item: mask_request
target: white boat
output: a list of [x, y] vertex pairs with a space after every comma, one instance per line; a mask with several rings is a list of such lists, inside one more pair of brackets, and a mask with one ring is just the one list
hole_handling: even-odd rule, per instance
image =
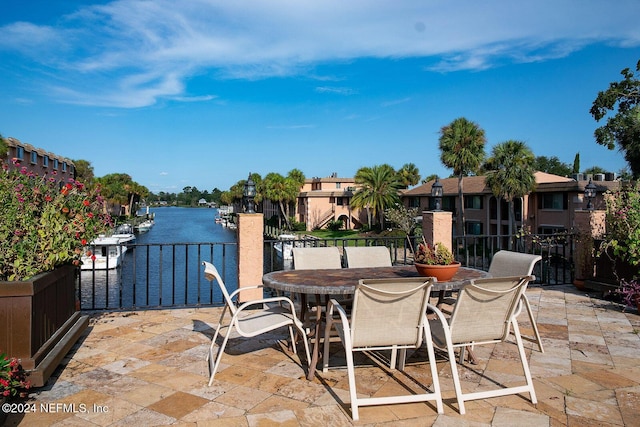
[[298, 237], [292, 234], [282, 234], [278, 236], [279, 242], [274, 243], [274, 247], [276, 254], [284, 260], [292, 260], [292, 250], [294, 245], [293, 241]]
[[101, 235], [84, 248], [84, 253], [81, 259], [81, 270], [104, 270], [117, 268], [122, 263], [122, 259], [126, 250], [126, 245], [117, 237]]
[[131, 224], [125, 223], [117, 227], [114, 233], [111, 237], [118, 238], [122, 244], [126, 244], [124, 245], [135, 243], [136, 237], [134, 233], [134, 229]]
[[153, 227], [154, 223], [152, 220], [146, 220], [134, 227], [139, 233], [143, 233], [147, 232]]

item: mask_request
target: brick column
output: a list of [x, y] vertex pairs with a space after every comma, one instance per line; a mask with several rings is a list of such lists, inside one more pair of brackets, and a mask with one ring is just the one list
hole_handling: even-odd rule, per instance
[[441, 243], [451, 251], [453, 252], [452, 239], [452, 213], [445, 211], [423, 211], [422, 216], [423, 217], [422, 224], [423, 235], [427, 243], [434, 245], [437, 243]]
[[[253, 214], [238, 214], [238, 285], [240, 289], [244, 287], [262, 285], [263, 267], [264, 237], [264, 229], [263, 214], [259, 213]], [[253, 289], [240, 292], [239, 298], [239, 302], [245, 302], [263, 298], [263, 293], [262, 289]]]

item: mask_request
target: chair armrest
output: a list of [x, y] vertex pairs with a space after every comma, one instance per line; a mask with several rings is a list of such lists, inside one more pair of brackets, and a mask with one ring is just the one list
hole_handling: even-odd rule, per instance
[[[288, 309], [291, 313], [293, 318], [297, 320], [297, 316], [295, 310], [295, 306], [292, 300], [287, 297], [281, 296], [276, 297], [272, 297], [249, 301], [241, 304], [237, 309], [236, 315], [245, 309], [250, 306], [258, 304], [264, 304], [272, 302], [283, 302], [289, 305]], [[246, 287], [242, 289], [247, 289]]]
[[338, 312], [341, 322], [347, 327], [349, 326], [348, 317], [346, 311], [339, 302], [335, 299], [330, 299], [327, 306], [327, 310], [326, 314], [327, 322], [333, 318], [334, 309]]
[[239, 288], [234, 291], [229, 295], [230, 299], [233, 299], [239, 292], [247, 290], [262, 288], [265, 287], [262, 285], [258, 285], [254, 286], [251, 286]]
[[429, 303], [427, 303], [427, 309], [433, 311], [431, 312], [435, 313], [439, 320], [442, 322], [443, 326], [448, 326], [448, 321], [447, 319], [441, 310]]

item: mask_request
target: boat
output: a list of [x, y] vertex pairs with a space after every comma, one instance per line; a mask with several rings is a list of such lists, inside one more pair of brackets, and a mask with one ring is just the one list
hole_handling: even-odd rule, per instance
[[117, 237], [101, 235], [94, 240], [84, 249], [84, 253], [81, 258], [81, 270], [104, 270], [117, 268], [121, 265], [123, 257], [127, 249], [126, 245]]
[[145, 233], [147, 232], [153, 227], [154, 223], [152, 220], [144, 220], [133, 228], [139, 233]]
[[279, 241], [274, 244], [274, 248], [278, 256], [284, 260], [291, 260], [293, 256], [292, 255], [292, 250], [294, 245], [293, 241], [298, 237], [292, 234], [282, 234], [278, 236]]
[[135, 243], [136, 237], [134, 233], [134, 227], [130, 224], [126, 223], [118, 226], [114, 233], [111, 237], [118, 238], [122, 244], [126, 245]]

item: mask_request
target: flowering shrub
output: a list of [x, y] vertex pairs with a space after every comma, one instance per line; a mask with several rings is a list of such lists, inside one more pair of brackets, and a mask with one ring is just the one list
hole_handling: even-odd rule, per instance
[[50, 271], [59, 265], [70, 264], [79, 265], [83, 246], [108, 229], [112, 220], [103, 208], [104, 204], [98, 189], [91, 191], [82, 184], [72, 179], [65, 183], [59, 183], [55, 172], [47, 176], [37, 176], [23, 167], [19, 169], [19, 160], [13, 159], [15, 169], [4, 165], [0, 173], [0, 232], [0, 280], [24, 280], [43, 272]]
[[618, 291], [622, 295], [624, 303], [628, 306], [636, 307], [640, 302], [640, 281], [634, 280], [629, 281], [621, 280], [621, 286]]
[[441, 243], [436, 243], [435, 246], [429, 244], [423, 241], [423, 242], [419, 244], [414, 255], [414, 262], [417, 263], [431, 265], [448, 265], [454, 263], [455, 260], [453, 255], [449, 249]]
[[625, 186], [615, 191], [611, 191], [607, 193], [606, 204], [606, 236], [600, 248], [601, 253], [605, 253], [610, 249], [614, 256], [635, 266], [640, 265], [640, 183], [634, 186], [630, 185]]
[[7, 397], [13, 397], [17, 396], [21, 397], [25, 397], [27, 391], [31, 386], [30, 382], [26, 379], [27, 374], [20, 364], [18, 359], [14, 358], [10, 358], [5, 354], [0, 354], [0, 395]]

